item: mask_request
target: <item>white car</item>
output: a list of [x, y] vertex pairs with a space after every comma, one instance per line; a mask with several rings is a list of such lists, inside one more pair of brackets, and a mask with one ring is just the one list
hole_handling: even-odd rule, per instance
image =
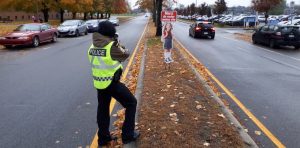
[[283, 21], [277, 24], [280, 25], [291, 25], [300, 26], [300, 19], [296, 19], [292, 21]]

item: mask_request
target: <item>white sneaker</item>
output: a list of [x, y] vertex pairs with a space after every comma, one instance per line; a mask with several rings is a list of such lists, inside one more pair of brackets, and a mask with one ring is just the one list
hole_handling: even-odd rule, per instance
[[170, 57], [168, 59], [170, 63], [175, 61]]
[[165, 58], [164, 61], [165, 63], [169, 64], [171, 61], [170, 62], [169, 58]]

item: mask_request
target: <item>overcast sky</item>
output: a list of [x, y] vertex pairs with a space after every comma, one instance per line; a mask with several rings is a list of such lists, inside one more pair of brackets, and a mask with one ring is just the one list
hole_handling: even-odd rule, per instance
[[[251, 4], [251, 0], [224, 0], [227, 2], [228, 6], [250, 6]], [[188, 5], [192, 3], [196, 3], [196, 0], [176, 0], [181, 4]], [[209, 4], [215, 4], [213, 3], [217, 0], [197, 0], [197, 3], [200, 4], [204, 2], [208, 3]], [[132, 6], [134, 6], [134, 5], [136, 1], [137, 0], [129, 0]], [[295, 1], [296, 4], [300, 4], [300, 0], [294, 0]], [[293, 0], [287, 0], [288, 4], [289, 3]]]

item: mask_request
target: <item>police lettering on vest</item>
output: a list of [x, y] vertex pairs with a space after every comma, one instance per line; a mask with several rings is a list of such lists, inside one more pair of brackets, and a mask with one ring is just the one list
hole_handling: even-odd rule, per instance
[[104, 49], [95, 48], [91, 48], [89, 52], [89, 55], [96, 56], [106, 56], [106, 50]]

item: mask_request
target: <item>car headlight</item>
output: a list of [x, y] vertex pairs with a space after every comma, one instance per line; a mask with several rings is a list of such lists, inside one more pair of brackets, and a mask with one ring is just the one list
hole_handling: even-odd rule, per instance
[[25, 40], [30, 38], [28, 36], [25, 36], [17, 38], [20, 39], [22, 39]]
[[0, 37], [0, 41], [1, 40], [7, 39], [4, 37]]
[[93, 25], [93, 27], [97, 27], [97, 25]]

